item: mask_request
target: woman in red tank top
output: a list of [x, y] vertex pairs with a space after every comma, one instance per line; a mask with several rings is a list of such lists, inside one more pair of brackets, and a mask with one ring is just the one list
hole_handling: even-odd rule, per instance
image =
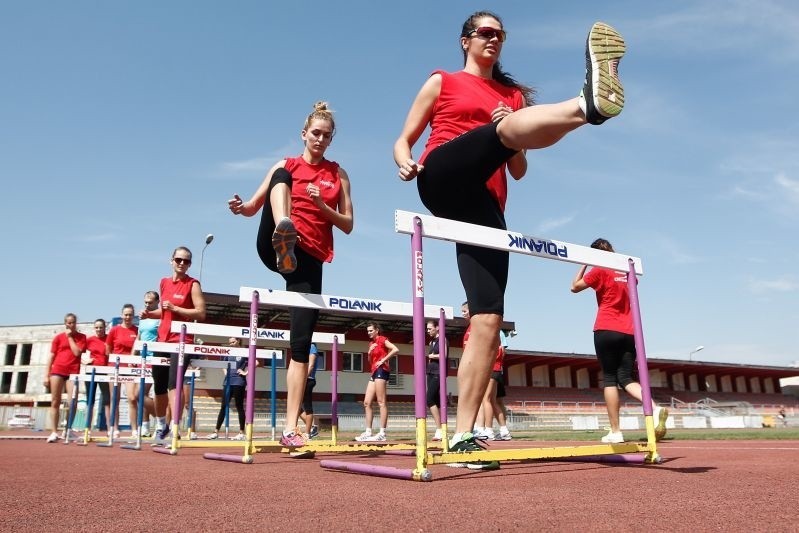
[[[259, 256], [269, 270], [280, 273], [285, 280], [287, 291], [322, 294], [322, 265], [333, 260], [333, 226], [348, 234], [352, 232], [354, 221], [348, 174], [338, 164], [323, 157], [335, 134], [335, 124], [333, 115], [326, 102], [317, 102], [312, 113], [307, 118], [300, 134], [305, 147], [301, 156], [286, 158], [276, 163], [267, 173], [262, 183], [249, 200], [243, 201], [237, 193], [227, 202], [232, 213], [251, 217], [263, 208], [256, 244]], [[290, 337], [291, 359], [287, 372], [286, 426], [280, 442], [287, 446], [301, 446], [305, 443], [296, 425], [305, 388], [312, 335], [318, 318], [318, 310], [295, 308], [290, 310]]]
[[[504, 209], [507, 192], [505, 169], [517, 180], [528, 170], [524, 151], [552, 146], [570, 132], [588, 123], [599, 124], [621, 112], [625, 98], [616, 70], [625, 49], [624, 40], [614, 29], [603, 23], [593, 24], [586, 43], [586, 80], [579, 96], [561, 103], [524, 107], [532, 103], [532, 89], [520, 84], [501, 69], [500, 56], [507, 35], [499, 16], [486, 10], [472, 14], [463, 25], [459, 39], [464, 57], [464, 70], [453, 73], [435, 72], [424, 84], [413, 102], [402, 131], [394, 146], [394, 159], [403, 182], [416, 178], [421, 200], [434, 216], [506, 230]], [[457, 243], [458, 265], [472, 316], [472, 337], [462, 356], [458, 374], [459, 392], [455, 432], [450, 449], [454, 451], [474, 451], [478, 449], [471, 432], [499, 343], [499, 330], [504, 314], [504, 296], [508, 274], [508, 252]], [[426, 149], [417, 163], [410, 151], [429, 124], [431, 129]], [[498, 463], [472, 464], [472, 468], [497, 468]]]

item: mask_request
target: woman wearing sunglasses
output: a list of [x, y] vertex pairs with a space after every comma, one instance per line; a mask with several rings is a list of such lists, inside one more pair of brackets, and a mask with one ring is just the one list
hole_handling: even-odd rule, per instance
[[[285, 280], [287, 291], [321, 294], [323, 263], [333, 260], [333, 226], [348, 234], [352, 232], [354, 222], [348, 174], [338, 164], [324, 158], [335, 132], [334, 117], [326, 102], [317, 102], [312, 113], [306, 119], [301, 133], [304, 149], [300, 156], [285, 158], [271, 167], [260, 186], [248, 201], [244, 201], [236, 194], [228, 201], [230, 212], [250, 217], [263, 208], [256, 244], [259, 256], [268, 269], [281, 274]], [[291, 308], [290, 313], [290, 337], [291, 361], [287, 370], [287, 383], [286, 426], [280, 441], [285, 446], [301, 446], [306, 443], [296, 425], [305, 389], [312, 336], [319, 314], [317, 309]]]
[[[199, 281], [187, 274], [192, 262], [192, 253], [188, 248], [181, 246], [173, 251], [171, 262], [173, 272], [170, 277], [162, 278], [160, 285], [161, 303], [157, 309], [144, 308], [140, 313], [140, 318], [145, 319], [150, 318], [161, 319], [158, 327], [157, 342], [179, 343], [181, 334], [171, 331], [172, 321], [204, 321], [206, 314], [205, 300]], [[170, 427], [166, 417], [167, 406], [171, 413], [180, 412], [175, 410], [178, 354], [173, 352], [170, 356], [170, 367], [152, 366], [152, 373], [154, 392], [154, 404], [158, 427], [154, 444], [163, 444], [170, 433]], [[184, 373], [190, 362], [190, 358], [186, 356], [182, 367]], [[188, 334], [185, 339], [186, 344], [193, 344], [193, 336]]]
[[[436, 216], [506, 230], [504, 211], [507, 194], [506, 170], [518, 181], [528, 170], [524, 151], [552, 146], [568, 133], [588, 123], [599, 124], [620, 113], [624, 103], [624, 94], [617, 75], [618, 62], [625, 50], [624, 40], [614, 29], [599, 22], [591, 28], [586, 45], [586, 79], [580, 96], [555, 104], [530, 106], [534, 91], [517, 82], [501, 69], [499, 60], [506, 36], [501, 19], [489, 11], [473, 13], [463, 25], [459, 40], [465, 60], [463, 70], [452, 73], [435, 70], [416, 96], [394, 148], [394, 157], [402, 181], [418, 178], [417, 185], [422, 202]], [[503, 317], [509, 258], [507, 252], [456, 244], [457, 262], [471, 312], [471, 337], [462, 357], [458, 375], [459, 396], [455, 432], [449, 448], [453, 451], [471, 451], [481, 449], [470, 432], [489, 379], [499, 341], [499, 330]], [[429, 124], [432, 130], [418, 163], [410, 151]], [[466, 464], [471, 468], [497, 468], [496, 462]]]

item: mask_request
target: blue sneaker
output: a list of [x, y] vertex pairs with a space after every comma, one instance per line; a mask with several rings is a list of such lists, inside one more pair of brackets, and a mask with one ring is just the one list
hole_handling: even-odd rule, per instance
[[156, 433], [151, 446], [162, 446], [167, 444], [167, 440], [170, 435], [170, 426], [166, 424], [163, 428], [157, 429]]
[[318, 436], [319, 433], [318, 426], [314, 425], [312, 425], [309, 436], [310, 439], [312, 439]]

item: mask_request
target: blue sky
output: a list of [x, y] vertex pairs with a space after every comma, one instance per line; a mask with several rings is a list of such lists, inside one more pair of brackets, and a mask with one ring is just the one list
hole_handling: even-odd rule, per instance
[[[337, 113], [338, 133], [327, 155], [347, 169], [352, 181], [356, 228], [350, 236], [336, 234], [336, 260], [325, 269], [324, 293], [407, 301], [410, 297], [409, 238], [393, 233], [393, 209], [425, 212], [413, 184], [397, 179], [391, 151], [413, 97], [432, 70], [462, 68], [457, 34], [470, 12], [488, 7], [502, 15], [509, 36], [501, 56], [505, 68], [521, 81], [536, 86], [541, 104], [574, 97], [582, 86], [585, 33], [595, 19], [611, 23], [624, 34], [629, 47], [620, 69], [628, 103], [622, 115], [602, 126], [581, 128], [550, 149], [528, 153], [529, 174], [510, 188], [507, 216], [511, 230], [582, 245], [603, 235], [621, 252], [641, 257], [646, 271], [639, 287], [648, 357], [686, 359], [698, 345], [706, 347], [694, 359], [719, 362], [789, 365], [799, 360], [795, 330], [798, 322], [799, 122], [794, 117], [799, 57], [799, 11], [791, 1], [555, 2], [504, 1], [286, 2], [276, 8], [266, 2], [17, 2], [4, 4], [0, 21], [3, 79], [0, 89], [0, 159], [3, 259], [0, 263], [0, 325], [58, 323], [66, 311], [76, 312], [81, 321], [118, 315], [123, 302], [141, 303], [142, 294], [170, 272], [169, 257], [174, 246], [188, 245], [196, 254], [192, 273], [197, 277], [206, 233], [217, 237], [204, 253], [204, 290], [234, 294], [241, 285], [282, 288], [282, 279], [262, 267], [254, 248], [257, 220], [231, 216], [225, 202], [235, 192], [248, 199], [275, 160], [301, 152], [300, 129], [315, 100], [326, 99]], [[519, 335], [510, 341], [513, 348], [592, 354], [593, 294], [568, 292], [575, 265], [513, 256], [505, 318], [516, 322]], [[456, 274], [452, 244], [425, 241], [427, 303], [458, 306], [465, 297]]]

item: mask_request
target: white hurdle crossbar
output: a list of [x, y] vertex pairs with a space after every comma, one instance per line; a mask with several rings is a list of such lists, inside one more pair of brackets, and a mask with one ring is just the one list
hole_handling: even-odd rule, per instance
[[[413, 305], [409, 303], [384, 300], [315, 294], [249, 287], [240, 287], [240, 302], [250, 302], [253, 291], [258, 291], [261, 297], [260, 304], [264, 306], [272, 306], [299, 307], [380, 317], [395, 317], [410, 318], [414, 316]], [[453, 308], [449, 306], [442, 306], [426, 305], [424, 309], [425, 318], [437, 319], [442, 308], [447, 319], [453, 319]]]
[[[216, 346], [201, 344], [185, 344], [185, 349], [184, 354], [187, 356], [200, 356], [223, 357], [231, 356], [248, 358], [249, 352], [249, 348], [243, 347], [221, 346]], [[170, 353], [179, 353], [180, 343], [150, 342], [145, 343], [140, 341], [134, 342], [134, 349], [139, 350], [146, 344], [149, 352]], [[271, 359], [273, 355], [276, 360], [282, 359], [284, 353], [280, 350], [263, 348], [258, 348], [256, 351], [256, 358], [263, 359]], [[139, 360], [141, 356], [132, 356]], [[150, 357], [146, 358], [149, 362]]]
[[[202, 323], [186, 322], [173, 322], [171, 328], [172, 333], [179, 333], [182, 325], [187, 325], [187, 333], [195, 335], [202, 335], [232, 338], [250, 339], [250, 327], [219, 325]], [[272, 342], [286, 342], [290, 341], [290, 334], [289, 330], [285, 330], [264, 328], [257, 328], [257, 338], [259, 341], [264, 340]], [[314, 332], [312, 338], [312, 342], [319, 344], [332, 344], [334, 336], [338, 336], [338, 344], [345, 344], [345, 334], [339, 334], [319, 332]]]
[[623, 272], [630, 272], [629, 260], [632, 260], [637, 275], [643, 275], [643, 267], [641, 259], [623, 254], [603, 251], [580, 245], [536, 237], [513, 231], [490, 228], [478, 225], [404, 211], [395, 210], [395, 232], [413, 235], [415, 226], [414, 219], [418, 218], [421, 222], [422, 237], [472, 245], [499, 250], [567, 262], [608, 268]]

